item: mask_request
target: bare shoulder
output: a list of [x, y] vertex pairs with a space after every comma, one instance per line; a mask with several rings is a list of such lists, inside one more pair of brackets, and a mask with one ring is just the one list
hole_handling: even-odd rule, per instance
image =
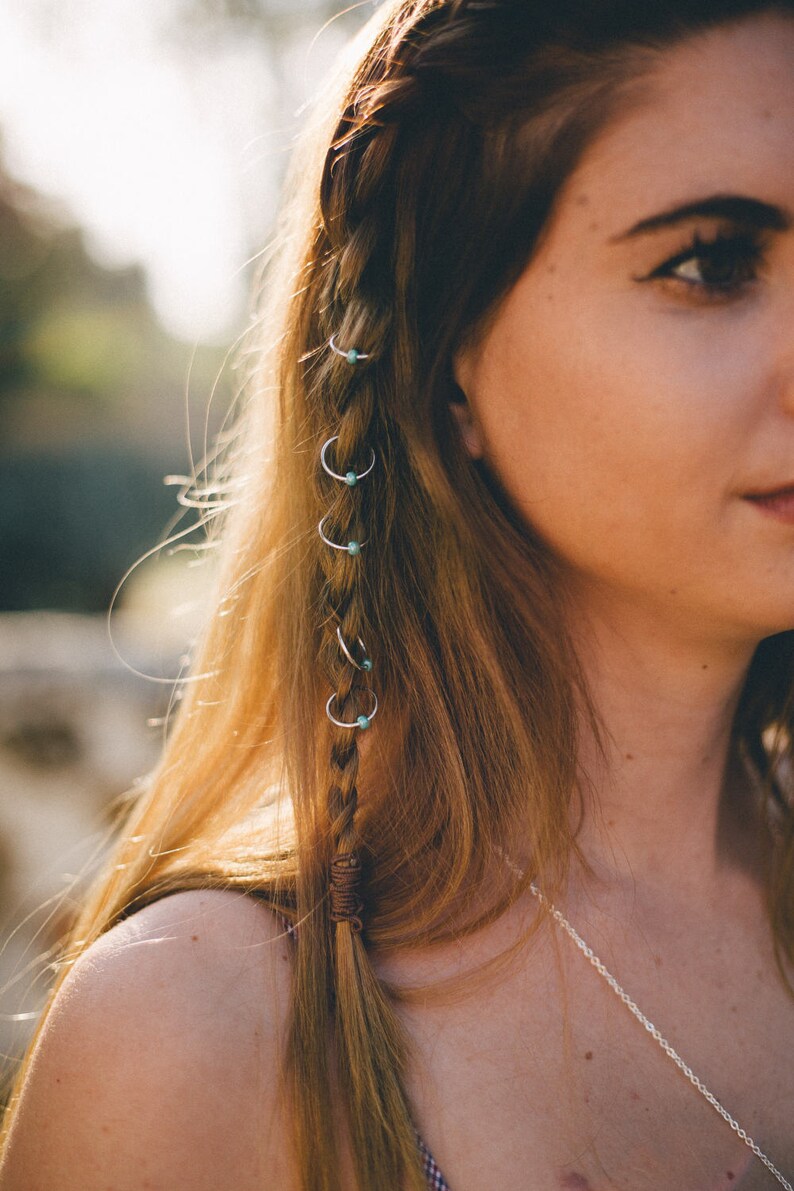
[[276, 916], [264, 905], [233, 891], [192, 891], [167, 896], [114, 927], [88, 949], [69, 974], [56, 997], [34, 1055], [0, 1170], [0, 1191], [100, 1191], [133, 1191], [144, 1187], [196, 1191], [227, 1185], [231, 1170], [238, 1189], [293, 1188], [289, 1125], [280, 1075], [287, 1028], [291, 975], [290, 941]]

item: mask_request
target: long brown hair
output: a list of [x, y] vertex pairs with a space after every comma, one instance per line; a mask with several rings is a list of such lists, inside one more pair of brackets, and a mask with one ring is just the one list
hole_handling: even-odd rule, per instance
[[[254, 889], [299, 924], [289, 1054], [297, 1148], [303, 1191], [338, 1191], [339, 1179], [332, 1095], [342, 1091], [361, 1191], [424, 1186], [403, 1076], [408, 1052], [390, 990], [375, 977], [367, 951], [425, 944], [475, 929], [504, 911], [537, 872], [559, 883], [575, 847], [577, 722], [587, 698], [559, 612], [554, 560], [510, 506], [495, 477], [465, 454], [454, 425], [453, 353], [477, 336], [528, 262], [560, 189], [595, 134], [623, 104], [642, 101], [644, 79], [660, 51], [694, 31], [771, 8], [792, 14], [792, 4], [723, 0], [400, 0], [375, 16], [359, 41], [360, 58], [309, 135], [288, 182], [279, 261], [271, 268], [249, 372], [246, 409], [226, 458], [223, 560], [214, 610], [198, 649], [161, 763], [129, 813], [118, 846], [77, 921], [68, 954], [72, 959], [123, 914], [167, 891], [197, 885]], [[780, 810], [780, 860], [769, 886], [770, 919], [780, 954], [794, 953], [794, 827], [781, 776], [791, 762], [792, 634], [762, 642], [746, 680], [734, 734], [770, 786]], [[339, 853], [361, 857], [364, 931], [331, 917], [328, 870]], [[522, 878], [494, 883], [494, 851], [517, 834], [528, 843], [529, 867]], [[369, 476], [348, 487], [320, 467], [320, 446], [335, 436], [327, 461], [341, 474], [376, 464]], [[380, 702], [372, 729], [335, 728], [324, 709], [351, 723], [372, 709], [370, 686]], [[328, 348], [330, 335], [369, 357], [352, 363]], [[322, 517], [331, 541], [361, 543], [358, 553], [326, 547], [316, 530]], [[338, 629], [356, 663], [341, 650]]]

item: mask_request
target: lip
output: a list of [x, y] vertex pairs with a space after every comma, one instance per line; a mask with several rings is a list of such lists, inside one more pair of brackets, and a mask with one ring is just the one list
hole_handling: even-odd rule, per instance
[[788, 523], [794, 524], [794, 483], [790, 483], [762, 492], [747, 493], [744, 498], [762, 513]]
[[761, 500], [794, 493], [794, 480], [792, 480], [763, 489], [751, 491], [745, 494], [746, 499], [755, 500]]

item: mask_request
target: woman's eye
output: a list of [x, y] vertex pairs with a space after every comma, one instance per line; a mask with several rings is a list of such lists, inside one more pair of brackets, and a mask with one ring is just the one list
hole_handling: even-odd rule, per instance
[[763, 252], [762, 246], [756, 237], [744, 232], [730, 235], [721, 234], [712, 240], [703, 240], [696, 234], [688, 247], [652, 271], [644, 280], [668, 279], [682, 284], [699, 297], [719, 299], [737, 294], [756, 279]]

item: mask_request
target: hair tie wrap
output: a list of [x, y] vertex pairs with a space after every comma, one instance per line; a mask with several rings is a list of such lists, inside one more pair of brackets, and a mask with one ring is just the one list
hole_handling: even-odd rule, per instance
[[363, 924], [361, 916], [364, 906], [359, 894], [359, 889], [362, 873], [362, 864], [360, 858], [354, 853], [337, 853], [331, 864], [331, 879], [329, 887], [331, 903], [330, 917], [333, 922], [349, 922], [352, 932], [357, 933], [362, 930]]

